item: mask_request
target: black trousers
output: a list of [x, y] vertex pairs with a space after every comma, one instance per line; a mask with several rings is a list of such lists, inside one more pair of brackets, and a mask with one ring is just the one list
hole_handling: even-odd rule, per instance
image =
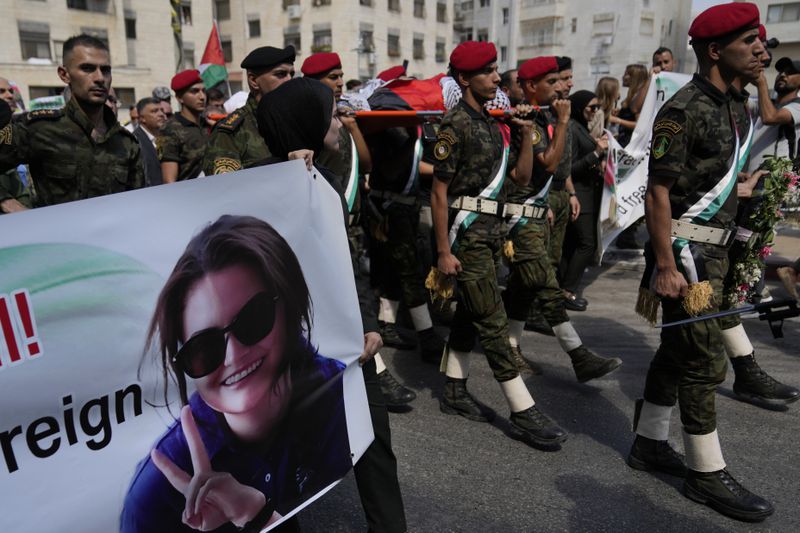
[[561, 288], [577, 294], [584, 271], [593, 261], [597, 245], [596, 213], [586, 213], [582, 212], [575, 221], [569, 224], [567, 229], [561, 263]]
[[353, 468], [355, 477], [370, 532], [381, 533], [404, 533], [407, 529], [402, 498], [397, 475], [397, 461], [392, 449], [389, 419], [384, 397], [379, 386], [374, 358], [362, 367], [375, 439]]

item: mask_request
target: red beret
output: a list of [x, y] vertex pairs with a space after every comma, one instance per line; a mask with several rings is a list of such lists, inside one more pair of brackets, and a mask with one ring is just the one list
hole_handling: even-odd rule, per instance
[[759, 38], [762, 42], [767, 40], [767, 34], [766, 27], [762, 24], [758, 27], [759, 33]]
[[552, 72], [558, 72], [558, 62], [556, 56], [542, 56], [530, 59], [524, 63], [518, 70], [518, 79], [525, 80], [535, 79]]
[[753, 3], [741, 2], [736, 2], [717, 5], [705, 10], [696, 17], [690, 27], [688, 34], [693, 40], [706, 40], [721, 37], [739, 31], [758, 28], [760, 24], [759, 8]]
[[382, 80], [388, 82], [402, 76], [406, 75], [406, 70], [402, 65], [398, 65], [390, 68], [383, 71], [378, 74], [377, 78]]
[[465, 41], [460, 44], [452, 51], [449, 61], [451, 66], [456, 69], [463, 72], [468, 72], [478, 70], [497, 60], [497, 52], [493, 43], [480, 41]]
[[171, 89], [177, 92], [187, 88], [197, 83], [202, 83], [203, 81], [198, 70], [194, 69], [188, 69], [190, 70], [185, 70], [178, 73], [171, 79]]
[[306, 58], [301, 67], [301, 71], [304, 75], [309, 76], [326, 73], [331, 70], [338, 68], [341, 68], [341, 61], [339, 55], [336, 53], [315, 53]]

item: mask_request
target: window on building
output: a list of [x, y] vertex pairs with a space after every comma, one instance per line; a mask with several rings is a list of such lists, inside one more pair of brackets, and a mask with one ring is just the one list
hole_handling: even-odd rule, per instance
[[401, 55], [400, 44], [400, 38], [399, 34], [388, 33], [387, 38], [387, 54], [391, 57], [397, 57]]
[[96, 38], [104, 43], [109, 48], [109, 44], [108, 32], [105, 28], [86, 27], [81, 27], [80, 30], [81, 32]]
[[425, 0], [414, 0], [413, 11], [414, 17], [421, 18], [425, 18]]
[[500, 61], [502, 62], [506, 62], [507, 60], [507, 47], [505, 46], [501, 46], [500, 49]]
[[293, 31], [286, 31], [284, 34], [284, 47], [292, 45], [298, 54], [301, 49], [301, 34], [298, 28], [297, 30]]
[[673, 27], [673, 20], [671, 20], [669, 21], [668, 30], [668, 35], [670, 36], [672, 35]]
[[[248, 30], [250, 38], [256, 38], [261, 36], [261, 25], [260, 20], [257, 15], [248, 16]], [[249, 18], [253, 16], [255, 18]]]
[[577, 31], [577, 18], [572, 18], [571, 21], [571, 33], [576, 33]]
[[54, 96], [61, 95], [65, 87], [66, 86], [62, 85], [58, 87], [37, 86], [33, 86], [29, 87], [29, 99], [32, 100], [38, 98]]
[[216, 16], [217, 20], [230, 20], [231, 16], [230, 4], [230, 0], [216, 0], [214, 1]]
[[389, 11], [400, 12], [400, 0], [387, 0], [387, 6]]
[[54, 40], [53, 43], [53, 50], [55, 58], [55, 62], [60, 65], [64, 62], [62, 61], [63, 57], [63, 47], [64, 41]]
[[373, 31], [367, 30], [360, 30], [360, 51], [366, 53], [375, 52], [374, 44]]
[[506, 26], [509, 22], [509, 8], [503, 8], [502, 11], [502, 24]]
[[136, 20], [135, 15], [130, 14], [126, 14], [125, 19], [125, 33], [127, 39], [137, 39], [136, 26]]
[[437, 22], [443, 23], [447, 23], [447, 4], [442, 2], [437, 2]]
[[228, 63], [232, 62], [233, 58], [232, 42], [230, 38], [221, 37], [221, 46], [225, 62]]
[[480, 7], [489, 7], [490, 5], [490, 0], [480, 0]]
[[360, 5], [370, 7], [374, 6], [372, 0], [359, 0], [360, 4]]
[[413, 59], [425, 59], [424, 41], [424, 37], [419, 35], [415, 35], [413, 41]]
[[67, 6], [70, 9], [83, 10], [93, 12], [107, 13], [109, 10], [109, 0], [66, 0]]
[[18, 21], [19, 33], [22, 55], [23, 60], [34, 58], [45, 59], [51, 59], [50, 36], [49, 24], [37, 22]]
[[289, 6], [295, 5], [299, 5], [300, 4], [300, 0], [283, 0], [283, 9], [285, 9]]
[[488, 31], [488, 29], [479, 29], [477, 35], [477, 40], [485, 42], [489, 40]]
[[326, 6], [331, 5], [331, 0], [313, 0], [313, 6]]
[[767, 22], [772, 23], [791, 22], [800, 21], [800, 2], [796, 2], [794, 3], [789, 3], [769, 5], [767, 15]]
[[642, 16], [640, 20], [640, 34], [643, 35], [650, 36], [654, 34], [655, 23], [654, 18], [646, 16]]
[[435, 58], [436, 62], [441, 63], [445, 62], [447, 58], [446, 57], [446, 46], [445, 41], [437, 40], [436, 45]]
[[134, 88], [121, 88], [115, 86], [114, 90], [121, 109], [127, 109], [136, 104], [135, 93]]
[[614, 13], [605, 13], [594, 15], [593, 19], [592, 36], [603, 35], [610, 35], [614, 33], [614, 23], [616, 17]]
[[472, 11], [474, 8], [474, 2], [471, 0], [469, 1], [465, 1], [461, 3], [461, 10], [462, 12], [467, 11]]
[[312, 53], [325, 52], [330, 52], [332, 49], [332, 34], [330, 29], [323, 29], [313, 31]]
[[188, 0], [182, 0], [181, 5], [181, 19], [184, 25], [191, 26], [192, 24], [192, 15], [191, 2]]
[[183, 50], [183, 54], [182, 69], [194, 69], [196, 65], [195, 62], [195, 49], [193, 48], [185, 47]]

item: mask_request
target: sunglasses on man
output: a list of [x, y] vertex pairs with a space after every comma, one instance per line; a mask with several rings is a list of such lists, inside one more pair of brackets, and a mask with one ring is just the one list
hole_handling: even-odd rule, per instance
[[225, 359], [229, 332], [244, 346], [252, 346], [259, 342], [271, 333], [275, 323], [276, 305], [277, 297], [265, 291], [256, 294], [244, 305], [229, 325], [222, 328], [215, 327], [202, 330], [196, 333], [181, 346], [172, 361], [180, 367], [189, 377], [196, 379], [209, 375], [220, 367]]

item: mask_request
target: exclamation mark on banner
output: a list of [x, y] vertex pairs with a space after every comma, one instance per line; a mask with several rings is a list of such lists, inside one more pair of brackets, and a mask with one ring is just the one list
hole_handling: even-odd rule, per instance
[[[21, 359], [21, 355], [19, 349], [9, 310], [7, 297], [4, 295], [0, 297], [0, 328], [9, 354], [10, 362], [12, 363], [17, 362]], [[2, 361], [0, 361], [0, 366], [2, 365]]]
[[13, 294], [15, 301], [18, 313], [23, 329], [23, 333], [25, 338], [24, 343], [27, 348], [29, 357], [33, 357], [41, 353], [41, 349], [36, 330], [35, 321], [33, 316], [32, 307], [30, 304], [30, 297], [27, 291], [23, 290]]

